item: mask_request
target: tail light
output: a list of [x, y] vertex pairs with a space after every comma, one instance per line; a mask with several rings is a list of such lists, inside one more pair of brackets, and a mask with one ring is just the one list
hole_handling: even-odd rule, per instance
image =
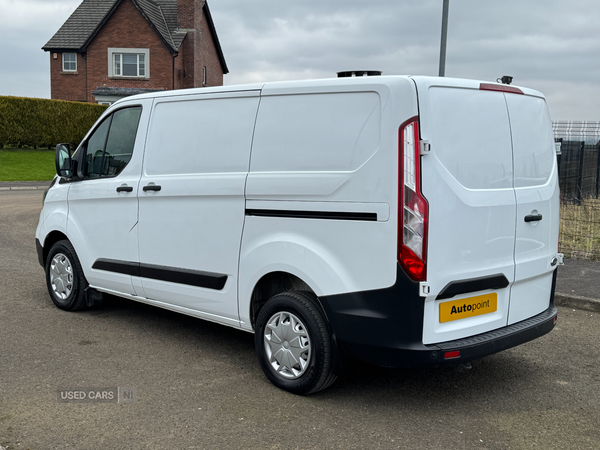
[[399, 138], [399, 210], [398, 261], [410, 278], [416, 281], [426, 281], [426, 249], [428, 205], [421, 192], [421, 177], [418, 121], [415, 117], [400, 127]]

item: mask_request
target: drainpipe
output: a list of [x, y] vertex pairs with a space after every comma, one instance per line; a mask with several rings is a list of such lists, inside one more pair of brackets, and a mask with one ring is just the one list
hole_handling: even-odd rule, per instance
[[85, 63], [85, 74], [86, 72], [85, 79], [85, 101], [88, 102], [89, 102], [88, 95], [89, 95], [88, 90], [88, 77], [87, 58], [87, 53], [82, 52], [81, 55]]
[[176, 74], [175, 63], [175, 58], [179, 57], [178, 56], [178, 52], [174, 52], [176, 53], [173, 53], [173, 57], [172, 62], [173, 60], [172, 67], [172, 90], [175, 90], [175, 78]]

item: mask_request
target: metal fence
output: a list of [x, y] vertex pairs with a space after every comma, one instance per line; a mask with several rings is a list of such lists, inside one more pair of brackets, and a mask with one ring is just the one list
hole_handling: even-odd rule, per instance
[[600, 161], [599, 154], [600, 144], [590, 145], [585, 143], [585, 141], [566, 141], [560, 138], [556, 140], [561, 143], [561, 153], [558, 157], [559, 175], [559, 183], [563, 200], [580, 204], [584, 199], [591, 198], [600, 198]]
[[600, 260], [600, 122], [554, 122], [554, 130], [556, 141], [561, 143], [561, 153], [558, 157], [559, 181], [561, 192], [561, 214], [559, 244], [560, 251], [567, 257], [579, 259]]

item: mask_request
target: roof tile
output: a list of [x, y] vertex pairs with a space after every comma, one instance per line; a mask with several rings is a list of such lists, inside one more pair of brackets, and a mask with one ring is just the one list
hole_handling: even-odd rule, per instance
[[90, 38], [106, 16], [111, 10], [118, 0], [83, 0], [82, 2], [57, 32], [46, 44], [42, 49], [46, 51], [57, 50], [78, 50], [82, 48]]
[[[51, 39], [41, 48], [45, 51], [73, 51], [80, 52], [85, 51], [97, 31], [110, 16], [123, 0], [83, 0], [77, 8]], [[159, 35], [172, 52], [177, 52], [188, 31], [178, 29], [177, 0], [132, 0], [134, 4]], [[228, 71], [208, 6], [204, 1], [203, 10], [206, 15], [224, 73], [228, 73]]]
[[[42, 48], [46, 51], [59, 50], [83, 50], [98, 28], [107, 17], [122, 0], [83, 0], [82, 2], [57, 32]], [[165, 42], [173, 51], [177, 51], [183, 38], [177, 30], [177, 0], [132, 0], [136, 6]]]

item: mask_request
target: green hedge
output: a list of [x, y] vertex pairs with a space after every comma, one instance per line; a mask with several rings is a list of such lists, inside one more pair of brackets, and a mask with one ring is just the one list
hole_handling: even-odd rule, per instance
[[77, 146], [90, 128], [107, 107], [103, 105], [57, 100], [38, 99], [0, 96], [0, 149], [4, 145], [19, 147], [23, 146], [52, 148], [59, 143], [69, 143], [73, 147]]

